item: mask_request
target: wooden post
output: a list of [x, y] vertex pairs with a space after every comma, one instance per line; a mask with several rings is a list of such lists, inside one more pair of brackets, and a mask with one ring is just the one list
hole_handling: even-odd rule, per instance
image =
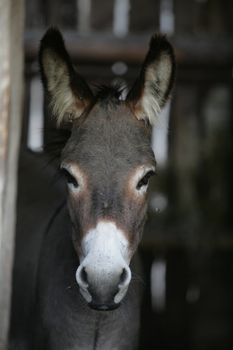
[[19, 144], [21, 125], [21, 108], [23, 85], [23, 54], [22, 45], [24, 17], [23, 4], [23, 0], [0, 0], [0, 350], [7, 350], [7, 339], [9, 324], [11, 289], [11, 282], [14, 247], [15, 209], [16, 195], [17, 173], [17, 165]]

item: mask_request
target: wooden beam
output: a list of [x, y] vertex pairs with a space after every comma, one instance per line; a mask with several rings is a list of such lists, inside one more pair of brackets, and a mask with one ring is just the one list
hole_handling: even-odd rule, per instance
[[23, 81], [23, 52], [22, 48], [23, 26], [23, 0], [0, 0], [0, 68], [0, 316], [1, 320], [0, 333], [0, 350], [7, 350], [7, 339], [9, 323], [11, 290], [11, 281], [13, 261], [14, 243], [15, 214], [17, 171], [17, 163], [21, 124], [21, 108]]
[[[101, 33], [92, 33], [89, 35], [81, 35], [73, 31], [63, 31], [68, 49], [74, 60], [81, 62], [101, 63], [108, 62], [114, 62], [119, 60], [134, 64], [140, 64], [144, 58], [147, 51], [151, 33], [136, 35], [131, 34], [123, 38], [114, 37], [113, 35]], [[220, 65], [232, 65], [233, 55], [233, 48], [231, 38], [222, 37], [210, 38], [202, 38], [191, 35], [185, 36], [175, 36], [170, 39], [175, 48], [178, 64], [199, 65], [205, 65], [209, 66]], [[26, 31], [24, 40], [25, 48], [25, 54], [26, 60], [35, 60], [37, 56], [38, 47], [40, 40], [45, 31], [37, 30]]]

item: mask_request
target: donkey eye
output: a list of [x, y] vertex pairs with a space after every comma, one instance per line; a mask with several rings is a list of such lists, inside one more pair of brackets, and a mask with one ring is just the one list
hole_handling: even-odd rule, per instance
[[67, 169], [63, 168], [61, 170], [67, 182], [67, 184], [71, 187], [72, 187], [76, 189], [79, 187], [78, 181], [75, 178]]
[[148, 171], [138, 183], [136, 187], [138, 191], [139, 190], [143, 187], [146, 186], [147, 186], [149, 181], [150, 177], [154, 175], [156, 173], [152, 170]]

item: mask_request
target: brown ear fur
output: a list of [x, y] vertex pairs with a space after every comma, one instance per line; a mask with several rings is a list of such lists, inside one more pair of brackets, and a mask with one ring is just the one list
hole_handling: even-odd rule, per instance
[[39, 54], [39, 61], [42, 80], [44, 86], [49, 95], [50, 105], [53, 115], [56, 117], [58, 126], [64, 123], [69, 122], [79, 117], [91, 102], [93, 96], [90, 89], [84, 80], [74, 69], [69, 56], [66, 50], [61, 33], [56, 28], [50, 28], [46, 33], [42, 39], [41, 42]]

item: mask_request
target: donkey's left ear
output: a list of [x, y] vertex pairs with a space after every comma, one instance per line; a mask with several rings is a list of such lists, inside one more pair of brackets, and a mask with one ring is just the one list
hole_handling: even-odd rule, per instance
[[126, 101], [129, 102], [132, 109], [137, 118], [147, 121], [151, 124], [155, 124], [161, 109], [163, 107], [167, 100], [171, 91], [174, 82], [175, 72], [175, 58], [173, 48], [167, 40], [165, 36], [160, 35], [156, 35], [151, 38], [149, 50], [143, 63], [139, 77], [132, 88], [129, 92]]
[[92, 100], [93, 96], [91, 91], [84, 79], [76, 72], [71, 62], [70, 56], [66, 50], [63, 38], [60, 32], [55, 28], [50, 28], [46, 33], [42, 39], [41, 42], [39, 54], [39, 61], [42, 80], [45, 89], [48, 95], [51, 109], [53, 115], [56, 119], [58, 127], [59, 125], [68, 123], [79, 117], [90, 104]]

